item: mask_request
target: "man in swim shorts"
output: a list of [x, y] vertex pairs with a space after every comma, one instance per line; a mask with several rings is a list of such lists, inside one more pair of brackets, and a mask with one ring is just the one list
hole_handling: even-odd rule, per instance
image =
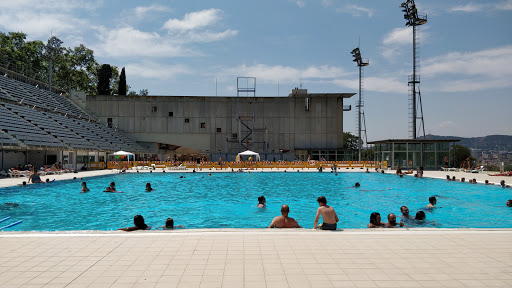
[[289, 208], [288, 205], [284, 204], [283, 206], [282, 204], [281, 210], [282, 216], [278, 216], [273, 219], [269, 227], [267, 228], [302, 228], [295, 219], [288, 217], [289, 212]]
[[[317, 210], [317, 212], [314, 223], [314, 228], [312, 229], [332, 230], [336, 230], [337, 228], [337, 223], [339, 220], [337, 215], [333, 207], [326, 205], [327, 201], [325, 197], [324, 196], [320, 196], [317, 200], [318, 203], [320, 207]], [[317, 226], [318, 221], [321, 214], [323, 219], [324, 223]]]

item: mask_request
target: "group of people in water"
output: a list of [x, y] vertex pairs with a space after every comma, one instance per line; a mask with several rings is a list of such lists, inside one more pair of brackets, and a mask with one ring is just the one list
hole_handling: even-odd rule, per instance
[[[137, 214], [134, 218], [134, 226], [122, 228], [120, 228], [117, 230], [127, 231], [127, 232], [139, 230], [149, 230], [153, 227], [146, 225], [143, 216]], [[184, 226], [180, 225], [174, 225], [174, 219], [172, 218], [167, 218], [164, 226], [157, 227], [157, 229], [170, 230], [178, 228], [185, 228]]]

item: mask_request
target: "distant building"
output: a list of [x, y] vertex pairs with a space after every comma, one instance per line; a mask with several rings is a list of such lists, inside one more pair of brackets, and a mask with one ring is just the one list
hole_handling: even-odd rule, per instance
[[306, 89], [293, 89], [287, 97], [223, 97], [201, 96], [137, 96], [73, 95], [69, 98], [100, 121], [114, 127], [147, 149], [148, 154], [173, 155], [178, 148], [185, 147], [199, 152], [216, 160], [220, 155], [225, 160], [233, 160], [237, 153], [249, 149], [262, 154], [262, 159], [279, 160], [305, 159], [310, 155], [312, 159], [343, 160], [343, 123], [344, 99], [352, 97], [356, 93], [308, 93]]

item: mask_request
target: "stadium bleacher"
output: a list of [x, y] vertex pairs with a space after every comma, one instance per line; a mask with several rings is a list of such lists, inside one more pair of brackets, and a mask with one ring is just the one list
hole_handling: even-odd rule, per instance
[[116, 130], [94, 122], [93, 118], [69, 100], [55, 93], [47, 91], [26, 83], [0, 75], [0, 145], [4, 147], [43, 148], [65, 150], [112, 151], [124, 150], [134, 152], [144, 152], [143, 148], [134, 141]]

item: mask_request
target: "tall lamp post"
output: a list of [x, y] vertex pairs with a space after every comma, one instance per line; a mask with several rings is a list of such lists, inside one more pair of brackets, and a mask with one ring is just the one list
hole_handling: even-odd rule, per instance
[[404, 14], [404, 19], [408, 22], [404, 25], [413, 27], [413, 74], [409, 76], [408, 85], [410, 87], [410, 105], [412, 122], [411, 125], [411, 133], [412, 139], [416, 139], [417, 135], [416, 128], [417, 130], [417, 124], [416, 122], [418, 118], [417, 111], [417, 106], [420, 107], [421, 116], [419, 118], [423, 127], [423, 135], [425, 138], [425, 133], [421, 101], [421, 95], [419, 92], [419, 87], [420, 79], [419, 72], [417, 72], [417, 67], [419, 71], [419, 59], [417, 59], [417, 46], [416, 48], [417, 40], [417, 34], [416, 27], [425, 24], [427, 21], [427, 17], [425, 13], [418, 13], [414, 0], [407, 0], [400, 5]]
[[357, 127], [358, 133], [358, 161], [361, 161], [362, 139], [361, 136], [362, 124], [361, 126], [362, 114], [362, 109], [363, 105], [362, 96], [362, 67], [364, 66], [368, 66], [369, 64], [369, 60], [367, 59], [362, 59], [359, 47], [357, 47], [351, 51], [352, 56], [355, 57], [353, 61], [357, 63], [357, 65], [359, 68], [359, 96], [358, 101], [356, 105], [358, 116], [358, 129]]

